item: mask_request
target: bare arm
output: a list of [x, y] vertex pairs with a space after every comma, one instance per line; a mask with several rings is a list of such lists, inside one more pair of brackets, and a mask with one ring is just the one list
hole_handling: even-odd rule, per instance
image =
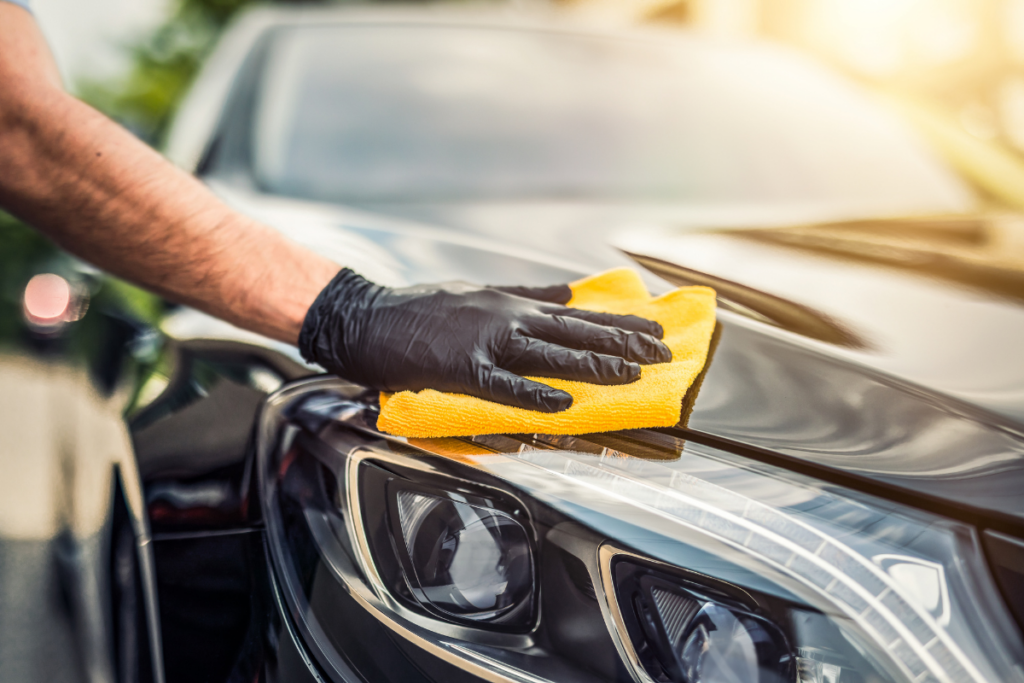
[[290, 343], [296, 343], [306, 310], [339, 269], [338, 265], [286, 239], [283, 235], [228, 208], [197, 180], [178, 169], [118, 125], [65, 92], [47, 46], [32, 16], [20, 7], [0, 1], [0, 205], [36, 227], [67, 250], [104, 269], [171, 299], [197, 308], [239, 326]]

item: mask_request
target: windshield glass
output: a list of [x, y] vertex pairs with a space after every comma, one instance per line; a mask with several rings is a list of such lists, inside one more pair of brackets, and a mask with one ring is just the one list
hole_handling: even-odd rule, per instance
[[672, 40], [646, 40], [494, 28], [368, 24], [290, 28], [277, 31], [267, 57], [253, 127], [254, 166], [258, 183], [273, 193], [331, 201], [416, 201], [550, 199], [609, 201], [795, 203], [836, 205], [880, 212], [964, 210], [970, 203], [970, 193], [926, 152], [906, 129], [846, 82], [777, 47], [700, 40], [682, 35]]

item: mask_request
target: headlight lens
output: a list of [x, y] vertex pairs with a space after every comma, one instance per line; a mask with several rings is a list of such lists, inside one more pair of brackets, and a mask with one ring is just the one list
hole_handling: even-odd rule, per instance
[[431, 606], [448, 615], [484, 622], [499, 618], [529, 600], [533, 583], [531, 550], [526, 529], [509, 515], [500, 511], [413, 491], [399, 491], [395, 497], [402, 542], [401, 552], [412, 592], [424, 606]]
[[616, 596], [621, 606], [627, 633], [636, 652], [644, 652], [643, 665], [655, 680], [662, 678], [689, 683], [783, 683], [794, 680], [796, 663], [792, 648], [782, 631], [771, 621], [747, 611], [742, 603], [726, 594], [710, 596], [694, 592], [694, 584], [685, 578], [635, 561], [619, 560], [613, 568]]
[[[372, 410], [345, 397], [343, 383], [320, 379], [273, 396], [261, 422], [259, 464], [270, 553], [289, 613], [325, 671], [338, 659], [363, 656], [363, 648], [379, 650], [355, 668], [407, 662], [407, 673], [368, 672], [373, 680], [410, 680], [415, 670], [431, 680], [453, 680], [455, 669], [492, 681], [629, 681], [650, 683], [968, 683], [1024, 681], [1017, 663], [1015, 628], [987, 573], [973, 527], [756, 463], [707, 446], [652, 432], [575, 437], [524, 436], [414, 442], [386, 437], [374, 431]], [[385, 629], [390, 655], [381, 655], [373, 629]]]
[[734, 681], [760, 681], [765, 679], [760, 670], [754, 638], [763, 635], [762, 630], [756, 622], [750, 622], [750, 626], [745, 625], [728, 609], [709, 602], [698, 612], [687, 634], [677, 640], [675, 650], [682, 664], [684, 678], [695, 683], [730, 683]]

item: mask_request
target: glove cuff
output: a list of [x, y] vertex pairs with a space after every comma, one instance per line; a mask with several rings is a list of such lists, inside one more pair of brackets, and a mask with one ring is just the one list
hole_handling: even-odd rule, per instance
[[343, 348], [342, 342], [345, 336], [343, 325], [347, 311], [357, 308], [365, 294], [378, 287], [347, 267], [340, 270], [336, 276], [324, 287], [308, 310], [301, 329], [297, 345], [301, 355], [307, 362], [318, 364], [336, 374], [345, 375], [343, 360], [338, 357], [337, 350]]

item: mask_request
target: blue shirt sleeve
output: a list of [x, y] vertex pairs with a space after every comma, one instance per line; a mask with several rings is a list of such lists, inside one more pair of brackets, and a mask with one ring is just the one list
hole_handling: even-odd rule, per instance
[[31, 11], [30, 0], [0, 0], [1, 1], [6, 1], [22, 7], [27, 10]]

